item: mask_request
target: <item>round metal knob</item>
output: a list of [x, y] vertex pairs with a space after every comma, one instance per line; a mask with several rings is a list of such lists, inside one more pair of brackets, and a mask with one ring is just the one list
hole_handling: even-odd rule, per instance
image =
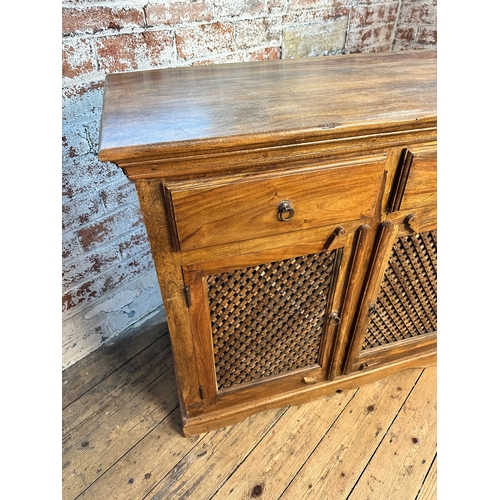
[[329, 323], [334, 326], [338, 324], [340, 321], [340, 317], [338, 314], [338, 312], [334, 311], [329, 316]]
[[278, 218], [282, 221], [288, 221], [292, 219], [294, 215], [294, 210], [290, 201], [288, 200], [282, 200], [277, 206]]

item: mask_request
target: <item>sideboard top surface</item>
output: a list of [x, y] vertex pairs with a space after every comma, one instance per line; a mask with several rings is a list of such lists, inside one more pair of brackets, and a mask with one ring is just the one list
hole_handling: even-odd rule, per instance
[[329, 56], [297, 59], [225, 64], [140, 71], [110, 75], [106, 77], [99, 146], [99, 159], [105, 161], [133, 161], [141, 158], [166, 157], [189, 150], [191, 155], [198, 152], [303, 142], [373, 133], [381, 128], [385, 131], [397, 131], [436, 125], [436, 90], [437, 74], [435, 50], [378, 53]]

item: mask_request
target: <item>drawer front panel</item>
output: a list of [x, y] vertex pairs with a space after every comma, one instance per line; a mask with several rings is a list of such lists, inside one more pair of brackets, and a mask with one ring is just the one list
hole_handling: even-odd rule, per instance
[[393, 198], [392, 206], [390, 211], [409, 210], [418, 207], [433, 206], [437, 205], [437, 153], [435, 149], [422, 149], [413, 148], [404, 150], [398, 175], [399, 175]]
[[337, 223], [367, 218], [373, 215], [385, 165], [385, 155], [379, 155], [360, 160], [338, 163], [320, 167], [278, 173], [254, 175], [251, 180], [244, 178], [221, 178], [214, 181], [179, 182], [163, 183], [173, 222], [172, 229], [180, 250], [187, 250], [275, 235]]

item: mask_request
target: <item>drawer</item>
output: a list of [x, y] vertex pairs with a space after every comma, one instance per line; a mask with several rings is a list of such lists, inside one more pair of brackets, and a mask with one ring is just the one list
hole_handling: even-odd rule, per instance
[[437, 153], [435, 147], [429, 148], [412, 148], [403, 150], [392, 199], [390, 210], [392, 212], [400, 210], [408, 210], [418, 207], [432, 206], [437, 205]]
[[361, 159], [293, 170], [247, 176], [228, 177], [206, 180], [167, 182], [163, 184], [175, 242], [179, 250], [189, 250], [221, 244], [298, 231], [315, 227], [371, 217], [374, 213], [384, 170], [386, 155], [378, 155]]

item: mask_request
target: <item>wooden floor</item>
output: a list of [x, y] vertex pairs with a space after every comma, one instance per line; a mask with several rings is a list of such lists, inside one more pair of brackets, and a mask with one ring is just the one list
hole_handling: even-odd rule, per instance
[[182, 436], [173, 365], [166, 324], [154, 317], [140, 332], [120, 336], [114, 344], [102, 347], [63, 372], [62, 483], [63, 499], [133, 500], [186, 499], [266, 499], [377, 500], [427, 500], [436, 498], [437, 443], [436, 434], [436, 368], [411, 369], [354, 390], [343, 391], [305, 405], [265, 411], [236, 425], [202, 435], [187, 438]]

